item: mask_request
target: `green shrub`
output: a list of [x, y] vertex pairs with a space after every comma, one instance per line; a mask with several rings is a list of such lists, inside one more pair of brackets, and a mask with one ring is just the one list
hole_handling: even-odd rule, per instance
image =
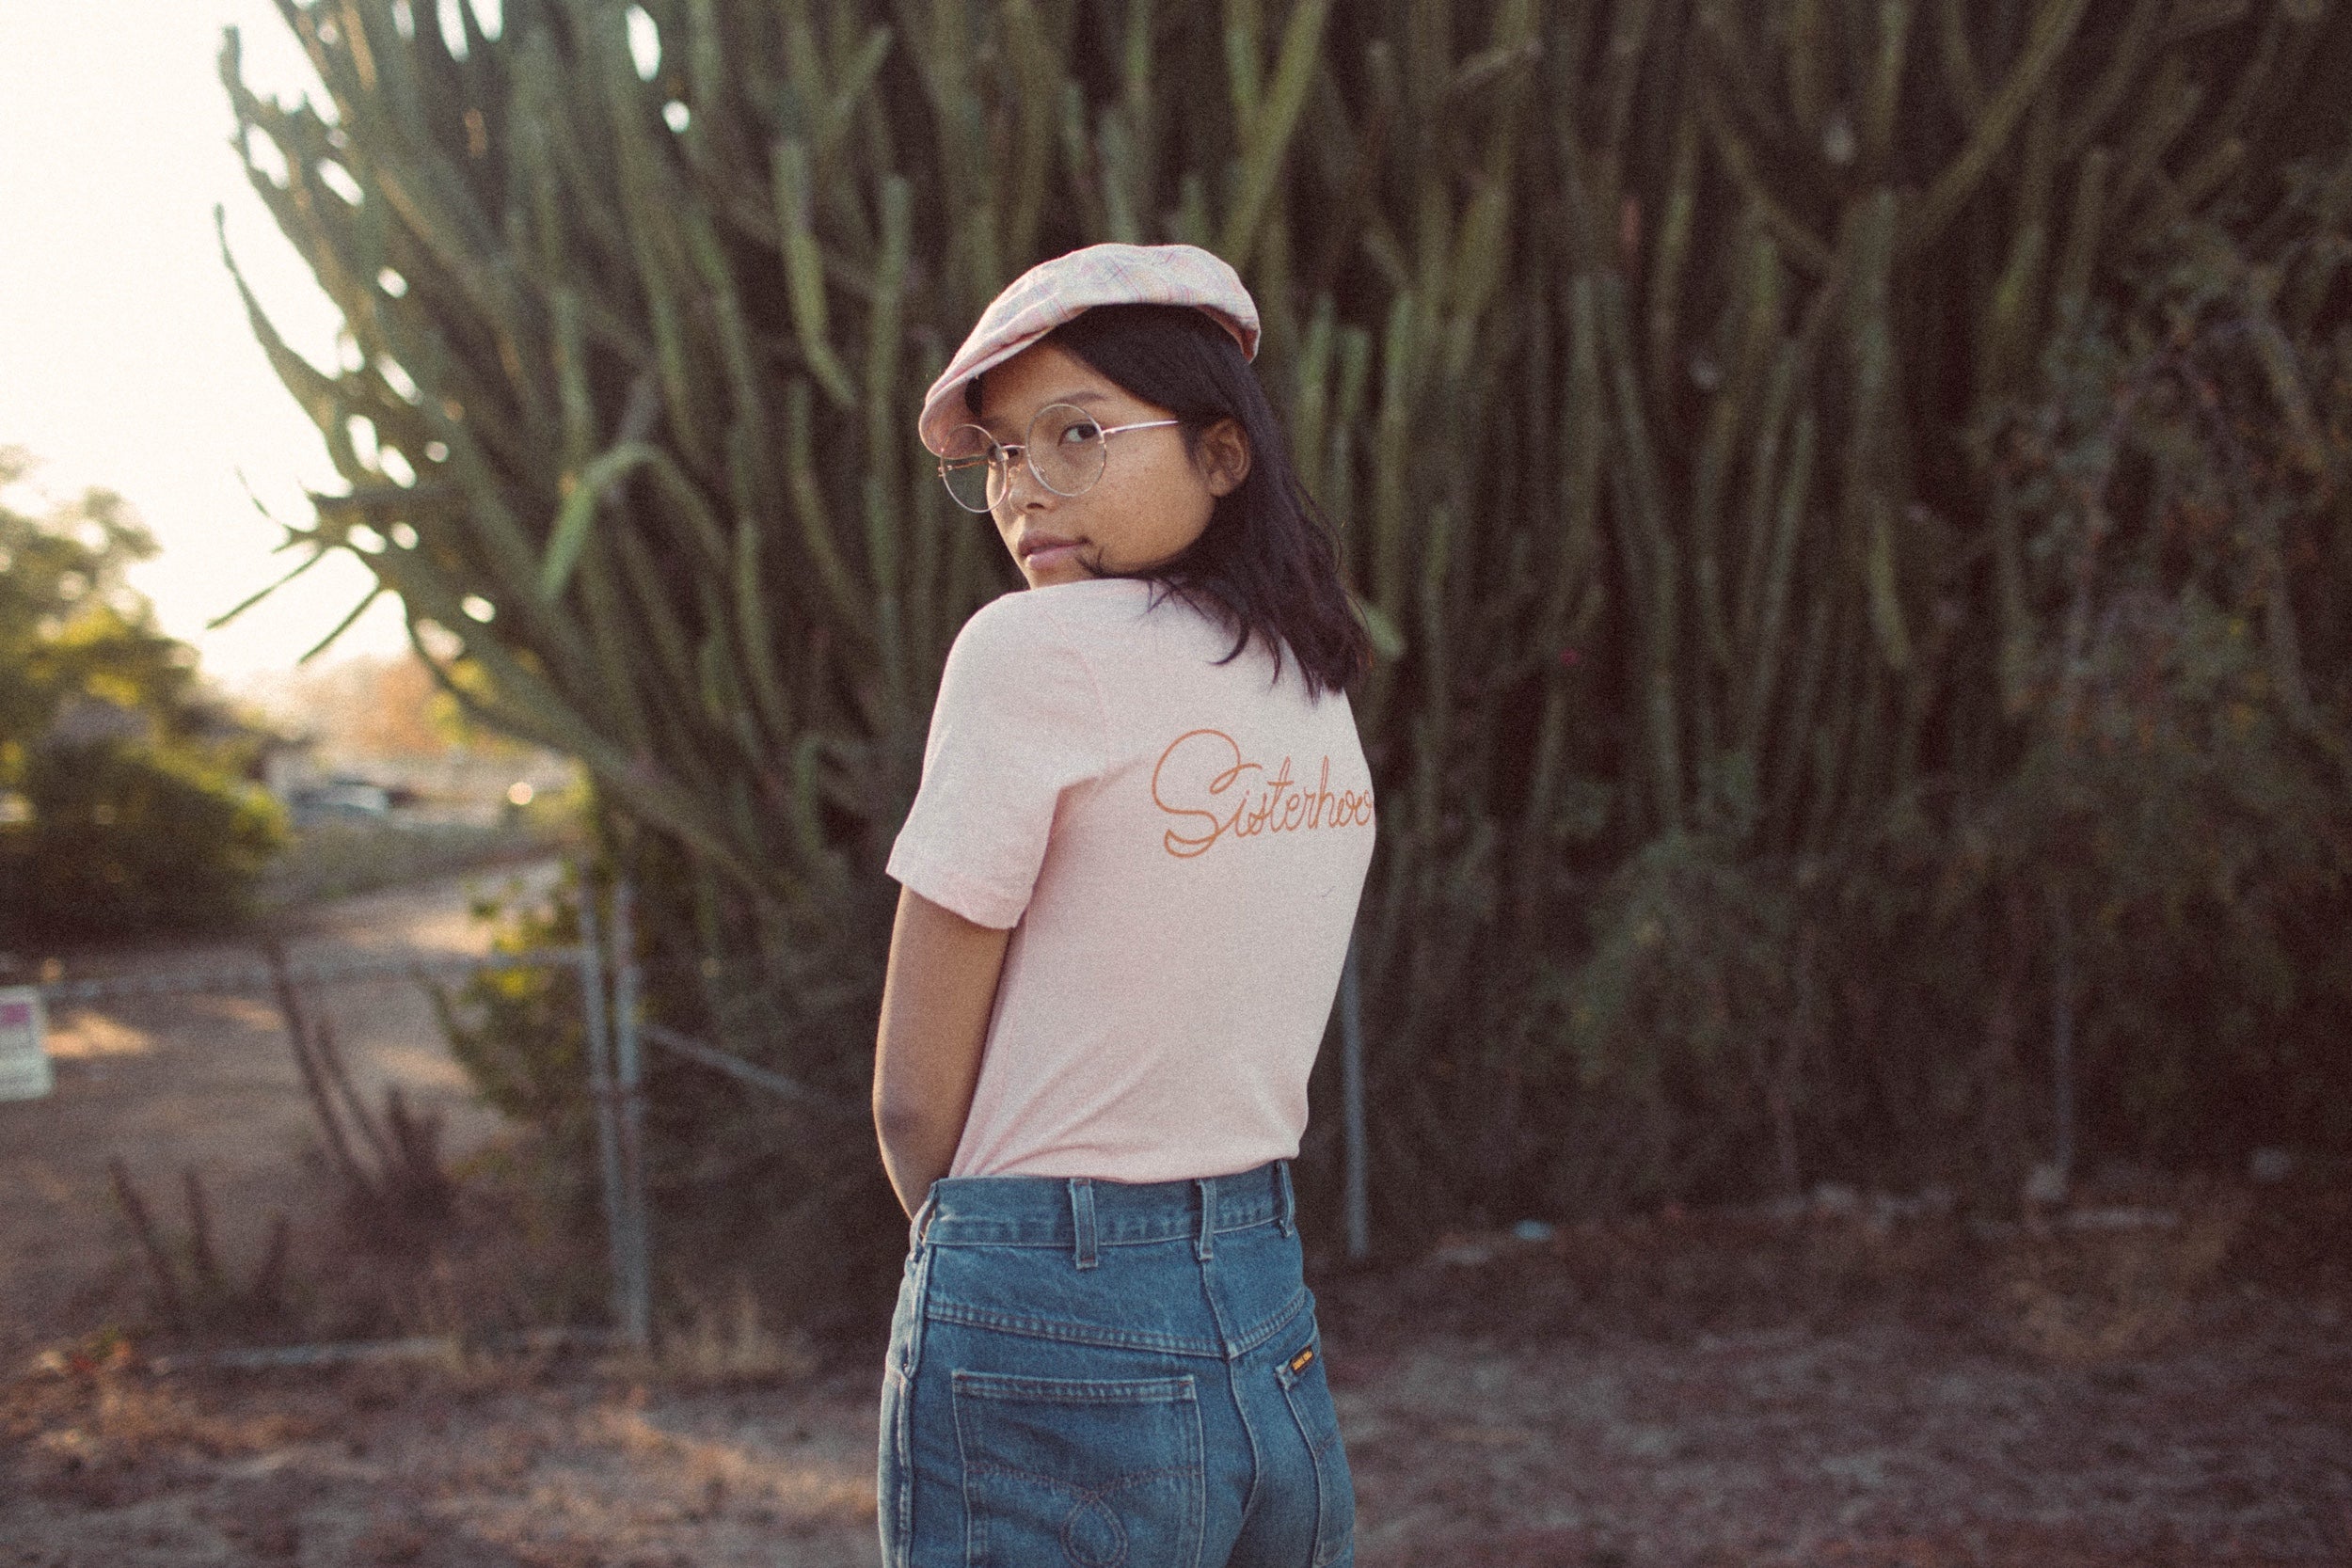
[[41, 942], [108, 938], [176, 927], [213, 926], [248, 913], [255, 887], [284, 838], [283, 814], [262, 792], [183, 752], [101, 742], [34, 752], [24, 770], [24, 794], [31, 805], [31, 821], [0, 832], [0, 914], [12, 941]]

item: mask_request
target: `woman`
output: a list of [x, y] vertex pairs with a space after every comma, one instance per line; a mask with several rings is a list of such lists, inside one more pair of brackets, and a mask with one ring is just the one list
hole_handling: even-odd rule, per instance
[[901, 887], [878, 1037], [874, 1106], [885, 1166], [914, 1227], [884, 1378], [880, 1478], [881, 1537], [891, 1568], [945, 1564], [1313, 1568], [1352, 1560], [1353, 1501], [1300, 1261], [1289, 1166], [1306, 1120], [1308, 1074], [1325, 1027], [1373, 843], [1373, 795], [1343, 687], [1365, 664], [1368, 645], [1339, 580], [1335, 547], [1298, 484], [1254, 372], [1258, 313], [1232, 269], [1200, 248], [1102, 245], [1038, 265], [997, 297], [926, 398], [920, 431], [958, 501], [990, 515], [1030, 588], [986, 605], [961, 631], [942, 677], [918, 795], [888, 864]]

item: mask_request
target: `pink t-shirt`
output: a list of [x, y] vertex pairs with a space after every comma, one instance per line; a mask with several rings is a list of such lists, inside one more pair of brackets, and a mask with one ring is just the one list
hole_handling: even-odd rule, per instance
[[1040, 1175], [1150, 1181], [1228, 1174], [1296, 1154], [1307, 1117], [1307, 1081], [1330, 1010], [1375, 836], [1371, 783], [1344, 692], [1311, 701], [1294, 657], [1273, 682], [1273, 657], [1257, 643], [1220, 667], [1232, 637], [1180, 600], [1150, 606], [1150, 584], [1107, 578], [1010, 593], [975, 613], [951, 648], [933, 713], [920, 791], [890, 857], [888, 874], [924, 896], [981, 925], [1012, 928], [970, 1114], [950, 1175]]

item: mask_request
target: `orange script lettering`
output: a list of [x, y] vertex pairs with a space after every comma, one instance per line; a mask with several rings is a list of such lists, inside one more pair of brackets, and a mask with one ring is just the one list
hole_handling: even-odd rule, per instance
[[1222, 836], [1243, 839], [1257, 835], [1374, 825], [1374, 798], [1369, 790], [1330, 790], [1330, 758], [1324, 756], [1315, 786], [1300, 788], [1293, 779], [1291, 759], [1287, 755], [1271, 774], [1263, 764], [1246, 759], [1236, 740], [1216, 729], [1196, 729], [1175, 738], [1155, 765], [1152, 786], [1153, 802], [1179, 822], [1164, 832], [1164, 847], [1172, 857], [1190, 858], [1203, 854]]

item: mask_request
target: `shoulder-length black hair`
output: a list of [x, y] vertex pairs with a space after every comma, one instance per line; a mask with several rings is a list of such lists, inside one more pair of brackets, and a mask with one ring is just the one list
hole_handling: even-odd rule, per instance
[[[1273, 653], [1279, 680], [1285, 646], [1297, 660], [1311, 694], [1345, 688], [1369, 666], [1372, 647], [1341, 580], [1337, 543], [1327, 518], [1296, 477], [1283, 436], [1261, 384], [1232, 336], [1211, 317], [1187, 306], [1096, 306], [1046, 336], [1130, 393], [1178, 417], [1189, 451], [1218, 420], [1235, 420], [1248, 439], [1250, 460], [1244, 483], [1217, 499], [1208, 526], [1192, 545], [1168, 561], [1129, 572], [1096, 574], [1149, 580], [1218, 622], [1236, 640], [1221, 663], [1239, 657], [1255, 636]], [[982, 389], [977, 378], [965, 391], [977, 413]]]

